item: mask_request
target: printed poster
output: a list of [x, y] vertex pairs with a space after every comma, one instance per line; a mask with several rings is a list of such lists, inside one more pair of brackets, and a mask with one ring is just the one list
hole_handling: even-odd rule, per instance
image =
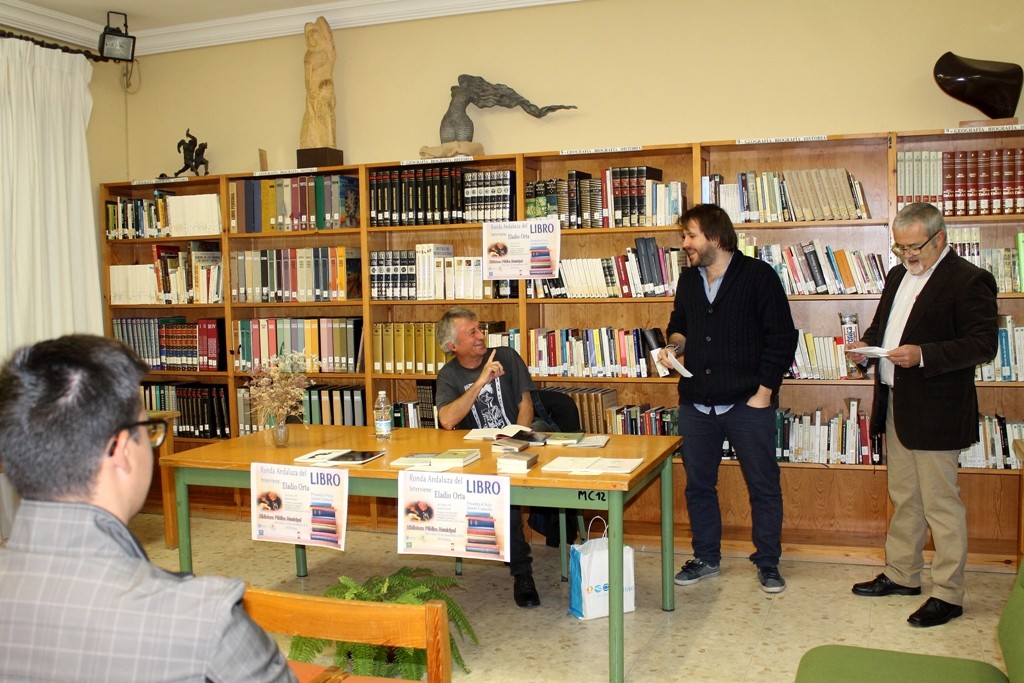
[[422, 554], [510, 562], [509, 526], [510, 486], [509, 477], [403, 470], [398, 477], [398, 554]]
[[487, 222], [483, 224], [483, 280], [522, 279], [544, 279], [554, 277], [558, 270], [560, 255], [560, 221], [556, 218], [539, 218], [522, 221], [500, 222]]
[[320, 546], [344, 551], [347, 522], [348, 471], [343, 469], [308, 467], [253, 462], [251, 466], [251, 532], [253, 540]]

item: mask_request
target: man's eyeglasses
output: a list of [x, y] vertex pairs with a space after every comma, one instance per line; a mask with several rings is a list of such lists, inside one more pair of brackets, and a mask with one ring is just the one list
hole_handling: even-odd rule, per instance
[[119, 432], [123, 429], [132, 430], [138, 427], [143, 427], [147, 434], [151, 446], [154, 448], [160, 447], [163, 443], [167, 434], [168, 424], [165, 419], [156, 418], [137, 422], [122, 426], [118, 431]]
[[923, 243], [917, 246], [905, 246], [897, 244], [892, 244], [891, 249], [892, 253], [899, 257], [910, 256], [915, 256], [921, 253], [921, 251], [940, 233], [936, 232]]

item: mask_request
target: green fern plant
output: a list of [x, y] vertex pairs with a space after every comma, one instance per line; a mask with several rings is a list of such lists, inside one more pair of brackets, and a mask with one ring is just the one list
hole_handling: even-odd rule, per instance
[[[373, 576], [361, 584], [346, 576], [340, 576], [338, 582], [325, 590], [323, 596], [337, 599], [420, 604], [433, 599], [446, 601], [450, 627], [455, 632], [450, 632], [451, 658], [464, 672], [469, 673], [455, 637], [456, 632], [463, 641], [468, 637], [476, 645], [479, 641], [463, 610], [448, 593], [448, 589], [460, 587], [456, 578], [436, 576], [431, 569], [405, 567], [386, 577]], [[298, 661], [312, 662], [333, 644], [333, 664], [356, 675], [392, 677], [420, 680], [426, 672], [426, 653], [422, 650], [357, 643], [332, 641], [301, 636], [292, 638], [288, 658]]]

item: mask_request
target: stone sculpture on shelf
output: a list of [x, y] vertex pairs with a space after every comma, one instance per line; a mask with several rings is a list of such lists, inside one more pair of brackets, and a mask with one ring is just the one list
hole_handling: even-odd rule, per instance
[[469, 104], [482, 108], [498, 106], [509, 108], [519, 107], [529, 114], [537, 118], [541, 118], [554, 111], [566, 109], [575, 109], [576, 105], [551, 105], [540, 107], [532, 103], [513, 89], [503, 84], [493, 84], [481, 77], [465, 74], [458, 76], [458, 85], [451, 87], [451, 102], [441, 121], [440, 134], [441, 147], [423, 147], [420, 151], [421, 157], [444, 157], [462, 154], [469, 155], [483, 155], [483, 146], [473, 142], [474, 126], [467, 112]]
[[297, 156], [299, 166], [317, 166], [343, 163], [342, 152], [336, 148], [336, 97], [334, 85], [334, 72], [336, 57], [336, 50], [332, 31], [326, 19], [321, 16], [314, 21], [305, 24], [306, 53], [304, 59], [304, 77], [306, 96], [305, 110], [302, 121]]
[[952, 97], [977, 108], [987, 116], [994, 119], [1014, 117], [1024, 81], [1024, 71], [1020, 65], [1002, 62], [970, 59], [947, 52], [938, 59], [933, 69], [934, 78], [941, 89]]

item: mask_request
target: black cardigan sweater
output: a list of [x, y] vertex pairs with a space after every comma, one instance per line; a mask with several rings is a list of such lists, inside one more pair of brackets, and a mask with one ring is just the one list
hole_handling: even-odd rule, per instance
[[675, 305], [667, 329], [668, 337], [677, 332], [686, 338], [684, 365], [693, 374], [692, 378], [679, 378], [679, 402], [716, 405], [746, 402], [762, 384], [773, 391], [773, 404], [784, 374], [791, 367], [798, 338], [787, 299], [779, 277], [769, 264], [734, 251], [731, 261], [724, 275], [714, 303], [708, 302], [699, 268], [685, 268], [680, 277], [675, 296]]

